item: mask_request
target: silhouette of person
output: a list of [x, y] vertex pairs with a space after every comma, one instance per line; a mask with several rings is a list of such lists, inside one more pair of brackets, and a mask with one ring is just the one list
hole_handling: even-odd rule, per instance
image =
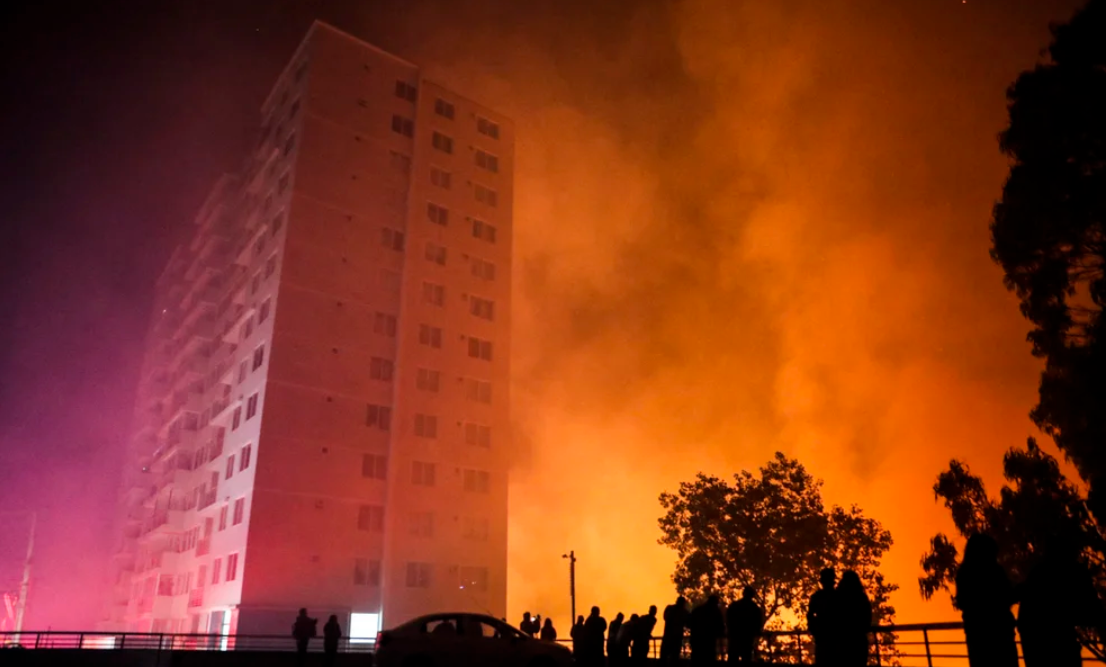
[[870, 649], [869, 638], [872, 622], [872, 606], [856, 571], [848, 570], [843, 573], [833, 598], [836, 638], [837, 664], [841, 667], [863, 667], [867, 665]]
[[691, 611], [688, 624], [690, 631], [691, 665], [707, 665], [714, 664], [717, 658], [718, 640], [724, 633], [724, 620], [720, 605], [719, 596], [711, 594], [706, 601]]
[[453, 635], [457, 634], [457, 630], [451, 621], [445, 620], [438, 623], [431, 632], [432, 635]]
[[828, 666], [833, 665], [836, 659], [834, 642], [835, 636], [833, 625], [834, 606], [833, 599], [836, 580], [836, 574], [833, 568], [825, 568], [821, 572], [819, 577], [821, 588], [812, 595], [808, 603], [807, 620], [807, 628], [814, 642], [815, 660], [816, 665]]
[[555, 642], [557, 639], [557, 632], [553, 625], [551, 618], [546, 618], [540, 632], [540, 639], [546, 641]]
[[975, 533], [968, 540], [962, 562], [957, 571], [955, 601], [962, 614], [968, 651], [969, 663], [972, 667], [1018, 667], [1018, 658], [1014, 635], [1015, 625], [1011, 607], [1015, 600], [1013, 589], [1009, 579], [997, 560], [998, 546], [994, 539], [982, 533]]
[[1020, 603], [1017, 621], [1017, 626], [1026, 667], [1077, 667], [1082, 664], [1081, 651], [1076, 628], [1081, 625], [1097, 625], [1093, 613], [1099, 606], [1090, 575], [1078, 557], [1078, 549], [1058, 542], [1046, 548], [1042, 557], [1031, 569], [1026, 579], [1017, 590]]
[[624, 619], [624, 614], [619, 612], [609, 625], [609, 631], [607, 639], [606, 646], [609, 665], [615, 665], [620, 663], [620, 656], [618, 650], [618, 638], [620, 629], [623, 625]]
[[728, 605], [726, 612], [727, 644], [728, 664], [750, 664], [757, 639], [763, 630], [764, 619], [762, 610], [755, 600], [755, 590], [747, 585], [743, 590], [742, 597]]
[[594, 665], [602, 665], [604, 661], [604, 640], [607, 629], [607, 621], [600, 614], [599, 606], [593, 606], [589, 616], [584, 624], [584, 640], [585, 646], [584, 650], [587, 657], [587, 662]]
[[326, 667], [332, 667], [335, 662], [340, 640], [342, 636], [342, 631], [336, 615], [331, 615], [324, 627], [324, 660], [323, 662]]
[[688, 617], [687, 603], [685, 598], [680, 595], [674, 603], [666, 607], [663, 614], [664, 626], [662, 633], [661, 652], [661, 662], [668, 664], [674, 664], [680, 660], [682, 652], [684, 637], [684, 631], [687, 625]]
[[525, 611], [522, 620], [519, 625], [519, 630], [526, 635], [533, 637], [536, 631], [529, 611]]
[[630, 619], [623, 624], [619, 631], [615, 647], [618, 655], [618, 661], [625, 664], [628, 660], [628, 655], [632, 644], [634, 633], [640, 619], [639, 615], [632, 613]]
[[303, 665], [308, 647], [309, 640], [317, 635], [317, 619], [311, 618], [307, 616], [307, 610], [301, 607], [292, 627], [292, 635], [295, 639], [299, 663]]
[[585, 639], [585, 620], [583, 615], [578, 615], [575, 624], [570, 631], [570, 635], [572, 642], [572, 646], [573, 654], [577, 662], [586, 662], [585, 651], [586, 642]]
[[632, 644], [630, 654], [634, 663], [643, 664], [648, 658], [652, 636], [657, 620], [657, 609], [656, 605], [651, 605], [647, 614], [638, 618], [631, 630]]

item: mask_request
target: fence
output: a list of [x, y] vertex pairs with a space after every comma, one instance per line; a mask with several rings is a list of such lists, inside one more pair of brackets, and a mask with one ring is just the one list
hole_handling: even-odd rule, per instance
[[[295, 640], [288, 635], [244, 635], [88, 632], [26, 631], [21, 633], [0, 632], [0, 647], [21, 647], [26, 649], [149, 650], [161, 652], [184, 651], [295, 651]], [[870, 665], [912, 667], [967, 667], [967, 654], [962, 622], [947, 622], [873, 627]], [[813, 664], [813, 643], [807, 631], [765, 631], [757, 649], [757, 658], [765, 664]], [[346, 653], [371, 653], [376, 639], [341, 639], [338, 651]], [[659, 658], [661, 638], [652, 637], [650, 643], [649, 658]], [[1083, 664], [1106, 664], [1085, 650]], [[322, 651], [322, 639], [316, 638], [310, 642], [309, 651]], [[719, 655], [725, 655], [725, 641], [719, 644]], [[681, 652], [688, 657], [688, 648], [685, 642]], [[559, 643], [570, 645], [571, 639], [559, 639]]]

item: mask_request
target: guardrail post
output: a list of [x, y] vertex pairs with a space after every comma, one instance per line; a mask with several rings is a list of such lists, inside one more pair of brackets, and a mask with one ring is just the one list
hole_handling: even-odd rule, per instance
[[924, 643], [927, 662], [927, 667], [933, 667], [932, 657], [930, 648], [930, 644], [928, 634], [928, 629], [923, 629], [923, 639]]
[[42, 632], [37, 632], [36, 631], [34, 649], [39, 649]]
[[119, 644], [117, 648], [120, 650], [124, 649], [126, 634], [124, 633], [120, 635], [119, 640], [120, 638]]
[[79, 649], [83, 649], [83, 643], [84, 633], [80, 633], [79, 635], [77, 648]]

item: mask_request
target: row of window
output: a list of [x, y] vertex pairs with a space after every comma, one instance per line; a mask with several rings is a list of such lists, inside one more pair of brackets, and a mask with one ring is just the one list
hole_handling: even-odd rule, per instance
[[[479, 168], [492, 173], [499, 173], [499, 167], [498, 156], [482, 149], [477, 148], [474, 153], [474, 164]], [[431, 137], [431, 144], [434, 149], [448, 155], [453, 155], [455, 146], [453, 137], [438, 131], [434, 130]], [[414, 120], [398, 115], [393, 115], [391, 119], [391, 130], [395, 133], [408, 138], [413, 138], [414, 130]], [[448, 188], [448, 172], [444, 172], [447, 182], [443, 184], [440, 180], [440, 176], [443, 172], [439, 171], [439, 181], [433, 184]], [[432, 180], [434, 176], [432, 171]]]
[[[417, 99], [417, 86], [406, 81], [397, 80], [394, 89], [395, 97], [414, 103]], [[498, 124], [484, 117], [477, 117], [477, 129], [479, 133], [494, 139], [498, 139], [500, 135]], [[436, 98], [434, 108], [435, 114], [449, 120], [455, 120], [456, 110], [454, 104], [441, 98]]]
[[[245, 419], [247, 421], [252, 418], [258, 413], [259, 407], [259, 393], [256, 392], [247, 399]], [[242, 423], [242, 406], [237, 406], [232, 414], [231, 427], [231, 431], [235, 431]]]
[[[473, 422], [464, 422], [463, 427], [465, 444], [483, 447], [491, 447], [491, 427]], [[437, 439], [439, 430], [439, 416], [416, 412], [414, 416], [414, 432], [417, 437], [428, 439]], [[390, 431], [393, 410], [387, 406], [368, 404], [366, 414], [366, 425], [384, 431]], [[472, 400], [491, 403], [491, 384], [476, 380], [466, 388], [466, 395]], [[427, 386], [431, 383], [438, 387], [441, 376], [434, 375], [425, 380]], [[437, 370], [431, 372], [437, 375]]]
[[[381, 576], [381, 561], [363, 558], [357, 558], [354, 563], [353, 581], [354, 585], [375, 587], [380, 586]], [[462, 566], [458, 568], [459, 578], [457, 584], [459, 589], [482, 592], [488, 589], [489, 568], [473, 566]], [[423, 562], [408, 562], [405, 569], [405, 586], [409, 588], [430, 588], [433, 584], [433, 575], [434, 569], [432, 564]]]
[[[406, 248], [404, 231], [384, 226], [381, 230], [380, 243], [384, 248], [398, 252], [403, 252]], [[471, 219], [471, 233], [473, 237], [490, 244], [495, 244], [497, 239], [497, 227], [478, 219]], [[430, 222], [447, 227], [449, 219], [449, 210], [436, 204], [430, 203], [427, 208], [427, 217]], [[495, 280], [494, 264], [474, 258], [472, 274], [476, 277], [486, 280]], [[444, 255], [439, 263], [444, 264]], [[428, 253], [427, 259], [432, 259]]]
[[[377, 505], [364, 505], [359, 508], [358, 521], [358, 530], [379, 533], [384, 531], [384, 507]], [[413, 536], [427, 538], [432, 538], [434, 533], [434, 516], [432, 512], [413, 512], [408, 515], [408, 532]], [[489, 520], [485, 517], [478, 517], [466, 516], [462, 525], [462, 538], [471, 541], [487, 541], [489, 533]]]

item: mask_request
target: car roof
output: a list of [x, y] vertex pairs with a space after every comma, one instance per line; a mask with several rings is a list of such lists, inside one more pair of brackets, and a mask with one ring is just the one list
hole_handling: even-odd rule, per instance
[[497, 625], [507, 625], [511, 627], [502, 620], [486, 614], [467, 612], [439, 612], [418, 617], [401, 624], [394, 629], [400, 629], [418, 626], [429, 622], [452, 618], [465, 617], [478, 619], [491, 622]]

